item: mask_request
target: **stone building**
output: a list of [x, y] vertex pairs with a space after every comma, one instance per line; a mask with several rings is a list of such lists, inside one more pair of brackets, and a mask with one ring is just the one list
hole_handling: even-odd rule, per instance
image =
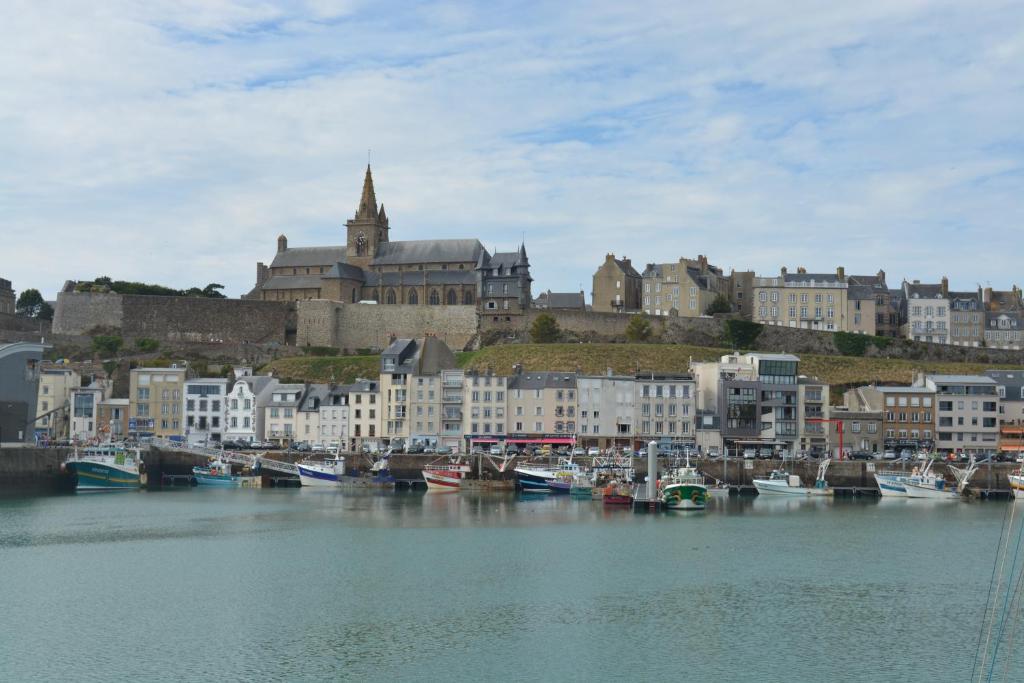
[[880, 412], [882, 416], [883, 449], [897, 452], [906, 451], [931, 451], [935, 446], [935, 390], [924, 386], [865, 386], [847, 391], [844, 395], [844, 404], [849, 410], [864, 413]]
[[630, 258], [616, 259], [613, 253], [608, 253], [604, 261], [594, 274], [592, 285], [592, 310], [596, 312], [616, 312], [620, 313], [633, 312], [641, 310], [642, 275], [632, 266]]
[[947, 292], [950, 308], [949, 343], [956, 346], [964, 346], [979, 347], [984, 343], [985, 323], [985, 314], [982, 299], [982, 291], [979, 287], [978, 291], [958, 292]]
[[548, 290], [543, 292], [534, 300], [533, 305], [534, 309], [553, 310], [569, 310], [586, 311], [585, 293], [583, 291], [577, 292], [553, 292]]
[[648, 264], [642, 275], [642, 310], [649, 315], [665, 316], [698, 317], [704, 315], [713, 301], [720, 296], [731, 301], [731, 281], [720, 268], [709, 264], [706, 256], [701, 255], [695, 260], [682, 258], [676, 263]]
[[257, 283], [247, 298], [277, 301], [324, 299], [348, 303], [368, 301], [386, 305], [402, 304], [447, 306], [480, 304], [480, 308], [497, 317], [521, 314], [531, 304], [529, 266], [524, 244], [515, 252], [490, 254], [477, 239], [456, 239], [391, 241], [389, 221], [383, 205], [377, 204], [371, 170], [368, 165], [357, 212], [346, 224], [346, 241], [345, 245], [301, 248], [289, 247], [286, 235], [278, 236], [276, 256], [269, 265], [257, 263]]
[[1015, 285], [1010, 291], [995, 291], [990, 288], [983, 289], [984, 319], [985, 323], [984, 336], [984, 346], [992, 348], [1019, 350], [1024, 348], [1024, 305], [1020, 288]]
[[441, 341], [433, 336], [420, 339], [397, 339], [381, 354], [380, 389], [383, 430], [381, 436], [390, 445], [405, 446], [410, 442], [436, 446], [440, 435], [442, 407], [441, 372], [457, 368], [457, 361], [451, 350]]
[[15, 307], [16, 301], [15, 294], [10, 281], [0, 277], [0, 314], [8, 314], [13, 315], [15, 312]]
[[906, 312], [903, 337], [917, 341], [944, 344], [949, 343], [949, 331], [950, 309], [948, 279], [944, 277], [940, 284], [925, 284], [916, 279], [912, 282], [903, 281], [903, 295]]
[[130, 407], [130, 400], [126, 398], [107, 398], [98, 404], [97, 418], [98, 422], [97, 431], [97, 438], [101, 441], [122, 441], [128, 433], [128, 415]]

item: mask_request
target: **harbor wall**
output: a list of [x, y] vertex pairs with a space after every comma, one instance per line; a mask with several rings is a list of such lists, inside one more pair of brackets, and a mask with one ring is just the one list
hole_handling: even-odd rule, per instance
[[64, 448], [42, 448], [13, 446], [0, 448], [0, 490], [7, 492], [42, 490], [60, 490], [70, 488], [70, 477], [61, 471], [61, 466], [72, 450]]

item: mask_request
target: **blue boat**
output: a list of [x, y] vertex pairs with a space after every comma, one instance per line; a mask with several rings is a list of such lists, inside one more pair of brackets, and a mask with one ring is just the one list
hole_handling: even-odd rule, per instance
[[140, 466], [141, 459], [137, 450], [129, 451], [120, 446], [109, 444], [102, 446], [86, 448], [81, 451], [76, 450], [64, 464], [64, 469], [74, 477], [76, 491], [102, 491], [137, 490], [141, 487]]
[[197, 466], [193, 467], [193, 476], [197, 484], [201, 486], [234, 487], [259, 487], [259, 476], [245, 476], [232, 474], [230, 464], [218, 459], [211, 461], [207, 467]]

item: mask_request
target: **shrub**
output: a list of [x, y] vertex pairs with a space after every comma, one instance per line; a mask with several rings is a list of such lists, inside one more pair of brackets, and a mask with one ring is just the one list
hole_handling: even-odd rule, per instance
[[339, 356], [339, 349], [334, 347], [324, 346], [309, 346], [305, 348], [305, 354], [313, 356]]
[[724, 294], [719, 294], [706, 309], [705, 314], [708, 315], [713, 315], [723, 313], [730, 313], [732, 310], [732, 306], [728, 298]]
[[763, 329], [763, 325], [745, 320], [727, 320], [725, 323], [725, 337], [724, 341], [729, 344], [735, 349], [747, 349], [752, 348]]
[[633, 315], [626, 328], [625, 333], [628, 340], [632, 342], [642, 342], [648, 340], [652, 333], [651, 325], [648, 319], [641, 315]]
[[151, 353], [157, 351], [160, 345], [157, 340], [149, 338], [140, 338], [136, 340], [136, 348], [140, 351], [146, 353]]
[[123, 341], [121, 337], [112, 335], [100, 335], [92, 338], [92, 346], [94, 351], [102, 355], [112, 356], [117, 354], [123, 345]]
[[557, 341], [560, 335], [560, 330], [557, 322], [554, 317], [546, 313], [542, 313], [534, 321], [531, 327], [530, 332], [531, 338], [534, 343], [552, 343]]
[[871, 340], [868, 336], [838, 331], [833, 334], [833, 339], [836, 347], [840, 354], [844, 356], [863, 356]]

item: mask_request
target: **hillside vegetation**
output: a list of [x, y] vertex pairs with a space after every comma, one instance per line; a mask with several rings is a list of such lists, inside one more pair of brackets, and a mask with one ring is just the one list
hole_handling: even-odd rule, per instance
[[[602, 374], [610, 367], [614, 373], [627, 374], [639, 371], [670, 372], [685, 372], [691, 360], [701, 361], [716, 360], [728, 350], [719, 348], [664, 344], [518, 344], [491, 346], [475, 352], [457, 354], [461, 366], [468, 370], [491, 370], [497, 374], [511, 374], [513, 365], [520, 362], [526, 370], [580, 371], [586, 374]], [[1012, 367], [1003, 365], [918, 361], [894, 359], [801, 354], [801, 373], [816, 377], [832, 385], [855, 385], [877, 383], [910, 383], [915, 371], [938, 374], [976, 374], [988, 369]], [[379, 355], [338, 357], [297, 357], [276, 360], [264, 368], [279, 377], [299, 381], [348, 383], [357, 377], [376, 378], [379, 371]]]

